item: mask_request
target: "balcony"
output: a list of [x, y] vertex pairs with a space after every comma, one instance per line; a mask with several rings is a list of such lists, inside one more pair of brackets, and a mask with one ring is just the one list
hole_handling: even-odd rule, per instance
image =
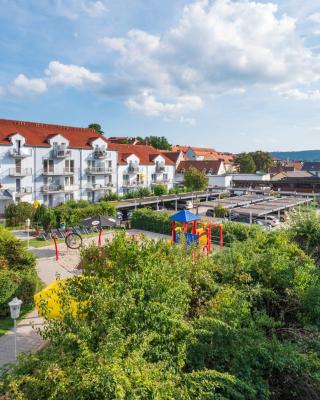
[[21, 149], [12, 148], [14, 149], [10, 149], [9, 152], [10, 156], [16, 159], [22, 159], [28, 157], [29, 157], [33, 154], [32, 153], [31, 149], [25, 149], [19, 148]]
[[9, 168], [9, 176], [14, 177], [20, 177], [31, 176], [32, 174], [32, 169], [30, 168], [24, 168], [26, 169], [18, 168]]
[[162, 173], [166, 171], [166, 169], [165, 164], [161, 163], [157, 163], [159, 164], [156, 164], [156, 173]]
[[136, 182], [138, 181], [123, 181], [123, 187], [128, 188], [133, 188], [137, 187], [136, 188], [144, 186], [144, 182], [142, 181]]
[[104, 159], [106, 157], [107, 153], [106, 149], [102, 147], [103, 148], [97, 148], [94, 150], [93, 157], [96, 159]]
[[44, 185], [41, 189], [42, 192], [45, 193], [57, 193], [72, 192], [78, 190], [78, 186], [76, 185], [63, 185], [51, 184], [49, 185]]
[[129, 164], [128, 168], [128, 172], [131, 174], [134, 174], [139, 173], [139, 165], [135, 164], [131, 163], [133, 164]]
[[108, 167], [103, 166], [99, 167], [100, 166], [97, 166], [93, 167], [88, 167], [86, 170], [87, 175], [104, 175], [111, 174], [113, 171], [113, 169]]
[[21, 196], [32, 194], [32, 187], [17, 187], [15, 191], [16, 197], [23, 197]]
[[74, 175], [74, 170], [65, 168], [64, 168], [61, 170], [56, 171], [58, 170], [43, 169], [42, 171], [42, 175], [47, 176], [62, 176], [66, 175], [71, 176], [69, 175]]
[[71, 151], [67, 149], [65, 145], [59, 145], [54, 147], [52, 153], [53, 151], [53, 157], [60, 159], [63, 159], [71, 156]]
[[87, 190], [92, 191], [107, 190], [112, 188], [113, 187], [113, 183], [109, 182], [111, 183], [99, 184], [92, 184], [87, 186]]

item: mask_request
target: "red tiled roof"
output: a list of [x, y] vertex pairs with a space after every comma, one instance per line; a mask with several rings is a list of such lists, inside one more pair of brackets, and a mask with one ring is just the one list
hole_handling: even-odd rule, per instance
[[212, 174], [217, 174], [221, 165], [222, 161], [218, 160], [187, 160], [185, 161], [181, 161], [178, 166], [177, 171], [178, 173], [184, 171], [188, 170], [191, 167], [193, 167], [200, 171], [205, 171], [207, 174], [210, 170]]
[[177, 145], [173, 145], [172, 147], [172, 151], [176, 152], [183, 151], [181, 152], [186, 153], [190, 147], [191, 146], [183, 146]]
[[75, 148], [91, 148], [90, 143], [97, 138], [101, 138], [107, 142], [106, 138], [96, 131], [92, 129], [88, 128], [75, 127], [60, 125], [31, 122], [11, 120], [4, 119], [0, 119], [0, 144], [10, 145], [11, 143], [9, 139], [10, 136], [16, 133], [21, 134], [26, 140], [26, 145], [33, 146], [49, 147], [48, 139], [59, 133], [69, 141], [69, 146]]
[[127, 144], [109, 143], [108, 147], [109, 149], [118, 151], [118, 164], [123, 165], [127, 165], [127, 160], [126, 162], [127, 157], [133, 154], [137, 156], [140, 160], [140, 165], [153, 165], [155, 161], [153, 161], [156, 156], [161, 155], [165, 159], [165, 163], [169, 165], [174, 165], [173, 161], [160, 151], [148, 145], [133, 145]]
[[167, 157], [173, 162], [176, 163], [178, 160], [180, 155], [180, 153], [183, 158], [184, 156], [185, 155], [181, 154], [182, 152], [178, 151], [180, 152], [169, 151], [161, 150], [161, 153], [165, 155]]

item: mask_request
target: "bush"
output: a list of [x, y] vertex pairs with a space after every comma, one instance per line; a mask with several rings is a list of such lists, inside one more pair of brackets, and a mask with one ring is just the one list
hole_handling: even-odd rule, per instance
[[131, 222], [131, 227], [135, 229], [139, 229], [169, 235], [171, 232], [171, 223], [169, 219], [170, 213], [164, 212], [157, 212], [147, 208], [139, 209], [133, 211]]
[[297, 244], [291, 242], [286, 232], [258, 232], [243, 242], [236, 241], [229, 248], [210, 257], [199, 257], [195, 263], [182, 246], [170, 246], [167, 241], [129, 240], [124, 233], [119, 234], [102, 249], [93, 245], [82, 250], [83, 276], [70, 279], [64, 288], [62, 300], [67, 300], [72, 295], [82, 307], [77, 315], [65, 311], [60, 320], [50, 321], [42, 335], [50, 341], [49, 347], [39, 354], [23, 356], [7, 375], [1, 378], [0, 393], [7, 399], [23, 399], [34, 400], [55, 398], [63, 400], [115, 399], [214, 400], [312, 400], [320, 398], [320, 341], [319, 318], [312, 310], [312, 302], [319, 297], [319, 271], [312, 259], [304, 254]]
[[33, 218], [33, 216], [35, 212], [35, 208], [29, 203], [26, 202], [17, 203], [17, 204], [13, 203], [9, 204], [5, 209], [5, 212], [6, 226], [11, 227], [22, 225], [25, 225], [25, 221], [29, 218], [31, 221]]
[[155, 196], [160, 196], [168, 194], [168, 190], [166, 185], [162, 184], [157, 184], [159, 185], [155, 185], [153, 191]]
[[222, 206], [223, 205], [217, 204], [214, 209], [214, 213], [217, 218], [224, 218], [228, 216], [229, 215], [229, 211]]
[[17, 240], [13, 234], [2, 227], [0, 227], [0, 309], [0, 315], [6, 315], [9, 313], [8, 302], [15, 296], [19, 297], [23, 302], [23, 306], [29, 305], [33, 300], [33, 296], [40, 286], [40, 282], [36, 272], [34, 256], [26, 250], [22, 241]]

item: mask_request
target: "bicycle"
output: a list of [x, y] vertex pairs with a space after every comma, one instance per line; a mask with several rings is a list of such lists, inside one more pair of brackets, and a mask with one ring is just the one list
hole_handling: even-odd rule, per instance
[[73, 231], [68, 231], [65, 236], [65, 243], [68, 248], [75, 250], [75, 249], [79, 249], [82, 245], [83, 240], [80, 234]]

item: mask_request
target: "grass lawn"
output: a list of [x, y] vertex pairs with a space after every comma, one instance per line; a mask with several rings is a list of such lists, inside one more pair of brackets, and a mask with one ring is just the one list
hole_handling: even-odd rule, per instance
[[[9, 330], [13, 327], [13, 321], [10, 316], [6, 317], [0, 317], [0, 336], [3, 335]], [[21, 311], [19, 319], [17, 321], [21, 320], [26, 314], [33, 310], [34, 306], [34, 304], [29, 304], [31, 305], [22, 308]]]

